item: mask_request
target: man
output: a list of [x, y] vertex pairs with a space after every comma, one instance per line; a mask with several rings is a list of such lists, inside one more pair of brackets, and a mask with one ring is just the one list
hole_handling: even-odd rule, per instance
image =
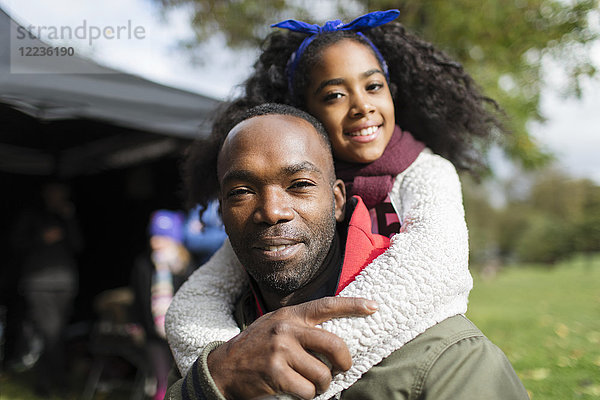
[[[324, 129], [311, 116], [287, 106], [265, 105], [254, 109], [230, 131], [219, 150], [217, 162], [218, 191], [223, 220], [233, 250], [248, 275], [250, 287], [240, 300], [234, 314], [243, 332], [225, 343], [216, 342], [206, 347], [190, 371], [170, 388], [166, 398], [250, 399], [284, 392], [308, 399], [327, 390], [333, 373], [349, 370], [352, 362], [347, 345], [336, 336], [314, 326], [332, 318], [356, 315], [375, 323], [369, 316], [377, 311], [377, 305], [365, 299], [325, 297], [336, 294], [373, 258], [382, 253], [389, 243], [385, 238], [370, 233], [368, 213], [358, 198], [346, 205], [344, 183], [336, 179], [330, 149]], [[431, 328], [368, 370], [357, 382], [340, 394], [342, 399], [447, 398], [526, 399], [527, 394], [504, 355], [463, 315], [450, 318]]]
[[35, 390], [38, 395], [46, 397], [63, 392], [68, 379], [66, 353], [64, 338], [71, 314], [74, 299], [78, 289], [78, 271], [77, 258], [84, 244], [76, 214], [75, 206], [70, 200], [70, 188], [64, 182], [50, 181], [42, 185], [41, 196], [42, 203], [40, 209], [27, 209], [18, 217], [12, 238], [14, 247], [21, 266], [19, 289], [25, 300], [25, 321], [32, 324], [35, 333], [41, 337], [44, 346], [39, 360], [35, 366]]

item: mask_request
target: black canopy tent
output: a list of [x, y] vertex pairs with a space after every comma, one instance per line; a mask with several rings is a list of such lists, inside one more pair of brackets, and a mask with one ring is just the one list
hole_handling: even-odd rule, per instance
[[[92, 296], [105, 289], [127, 284], [133, 259], [146, 243], [145, 231], [149, 215], [156, 208], [182, 208], [178, 164], [183, 150], [196, 136], [207, 134], [210, 128], [210, 116], [219, 104], [218, 100], [154, 83], [136, 76], [115, 71], [75, 55], [60, 61], [75, 73], [63, 73], [40, 57], [14, 57], [14, 35], [19, 26], [4, 11], [0, 10], [0, 181], [2, 189], [0, 241], [3, 248], [9, 243], [11, 226], [17, 214], [38, 195], [40, 185], [50, 177], [68, 181], [71, 187], [86, 245], [81, 261], [79, 313], [87, 313]], [[1, 286], [10, 286], [12, 278], [18, 274], [13, 263], [3, 262], [0, 266]], [[49, 46], [37, 39], [30, 38], [28, 46]], [[8, 248], [2, 254], [11, 254]]]
[[[161, 153], [154, 145], [142, 152], [151, 143], [163, 143], [166, 137], [189, 139], [209, 131], [207, 118], [219, 102], [214, 99], [157, 84], [133, 75], [118, 72], [77, 56], [54, 58], [55, 63], [51, 64], [52, 57], [21, 57], [18, 48], [25, 46], [34, 47], [51, 47], [38, 39], [19, 36], [16, 32], [22, 28], [0, 9], [0, 103], [2, 107], [2, 133], [0, 141], [0, 169], [4, 171], [40, 175], [55, 173], [64, 176], [75, 176], [108, 168], [121, 167], [128, 163], [135, 163], [141, 158], [153, 158]], [[60, 132], [54, 122], [71, 121], [104, 123], [107, 127], [103, 133], [95, 135], [89, 131]], [[22, 126], [24, 118], [16, 122], [7, 108], [17, 110], [32, 118], [27, 127]], [[61, 70], [76, 71], [76, 73], [66, 73]]]

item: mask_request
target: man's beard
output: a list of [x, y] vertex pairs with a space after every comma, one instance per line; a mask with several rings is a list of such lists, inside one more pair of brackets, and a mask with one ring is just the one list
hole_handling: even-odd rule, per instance
[[[329, 251], [335, 234], [336, 224], [334, 207], [319, 222], [312, 225], [312, 229], [299, 229], [285, 223], [272, 226], [246, 234], [238, 243], [231, 242], [237, 256], [249, 275], [261, 286], [281, 295], [287, 295], [303, 287], [314, 279]], [[302, 256], [293, 260], [270, 261], [258, 260], [251, 256], [247, 244], [263, 236], [276, 236], [293, 237], [305, 245]]]

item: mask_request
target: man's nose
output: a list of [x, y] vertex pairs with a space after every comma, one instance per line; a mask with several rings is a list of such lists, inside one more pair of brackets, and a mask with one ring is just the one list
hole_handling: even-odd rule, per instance
[[294, 217], [294, 212], [290, 202], [289, 197], [284, 190], [268, 188], [261, 193], [258, 206], [254, 213], [254, 223], [265, 223], [271, 225], [292, 220]]

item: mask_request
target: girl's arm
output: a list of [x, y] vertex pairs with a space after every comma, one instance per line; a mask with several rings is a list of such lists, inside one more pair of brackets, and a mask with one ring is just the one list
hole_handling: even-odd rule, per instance
[[233, 310], [236, 299], [240, 296], [247, 281], [246, 275], [232, 249], [227, 238], [222, 246], [211, 258], [208, 262], [196, 270], [180, 288], [175, 295], [166, 316], [165, 325], [168, 340], [174, 356], [175, 361], [180, 372], [184, 376], [207, 344], [219, 340], [226, 341], [240, 332], [238, 327], [233, 317]]
[[402, 223], [401, 231], [392, 238], [390, 248], [364, 269], [358, 277], [341, 292], [339, 296], [351, 296], [364, 297], [378, 301], [379, 311], [371, 316], [364, 318], [342, 318], [323, 323], [322, 327], [344, 339], [353, 357], [353, 366], [349, 371], [334, 378], [327, 392], [316, 398], [327, 399], [353, 383], [370, 368], [428, 328], [449, 317], [466, 312], [468, 295], [472, 286], [472, 279], [468, 267], [468, 237], [464, 214], [460, 184], [456, 171], [450, 162], [425, 150], [410, 167], [396, 178], [391, 195]]

